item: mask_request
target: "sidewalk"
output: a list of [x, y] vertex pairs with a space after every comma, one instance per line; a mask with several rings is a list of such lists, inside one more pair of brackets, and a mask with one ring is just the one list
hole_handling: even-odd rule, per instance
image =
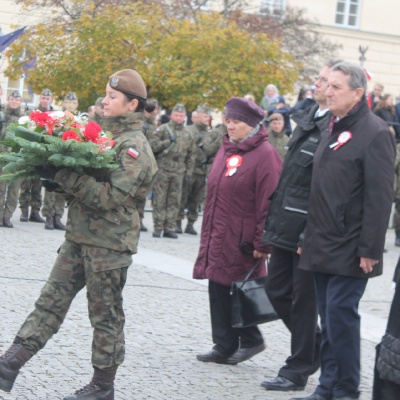
[[[127, 284], [124, 290], [124, 301], [126, 317], [126, 358], [117, 375], [115, 398], [119, 400], [171, 399], [176, 400], [213, 400], [226, 399], [257, 400], [261, 399], [280, 400], [296, 397], [299, 393], [268, 392], [259, 386], [264, 379], [274, 377], [287, 356], [290, 345], [288, 332], [280, 320], [260, 326], [268, 348], [251, 360], [235, 366], [218, 365], [198, 362], [195, 355], [211, 348], [209, 313], [206, 281], [191, 280], [192, 267], [197, 254], [199, 237], [183, 234], [177, 240], [152, 238], [151, 213], [146, 213], [145, 224], [150, 230], [141, 236], [139, 250], [129, 271]], [[0, 228], [0, 353], [8, 347], [21, 324], [31, 310], [56, 257], [56, 252], [63, 240], [64, 232], [44, 230], [43, 224], [20, 223], [18, 211], [13, 218], [15, 229]], [[82, 291], [75, 300], [62, 327], [45, 348], [22, 369], [11, 394], [1, 392], [0, 400], [57, 400], [88, 383], [92, 374], [90, 355], [92, 330], [88, 319], [85, 293]], [[362, 312], [362, 400], [371, 400], [371, 391], [375, 346], [384, 332], [388, 312], [392, 296], [391, 280], [399, 253], [398, 248], [394, 247], [394, 233], [390, 228], [387, 235], [387, 252], [385, 256], [385, 275], [370, 281], [360, 308]], [[305, 391], [301, 395], [311, 394], [317, 384], [318, 373], [311, 377]], [[194, 226], [199, 232], [201, 220]]]

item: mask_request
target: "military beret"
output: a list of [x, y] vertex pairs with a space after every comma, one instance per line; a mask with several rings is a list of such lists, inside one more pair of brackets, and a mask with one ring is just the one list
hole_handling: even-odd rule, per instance
[[226, 103], [226, 113], [225, 118], [227, 119], [232, 118], [244, 122], [250, 126], [255, 127], [262, 122], [265, 117], [265, 112], [257, 104], [250, 100], [243, 98], [235, 97], [231, 97]]
[[95, 102], [95, 106], [105, 107], [104, 106], [102, 102], [104, 98], [105, 97], [98, 97]]
[[279, 120], [283, 121], [284, 119], [282, 114], [278, 113], [274, 113], [268, 117], [269, 121], [270, 122], [275, 120]]
[[16, 90], [12, 92], [9, 96], [10, 97], [17, 98], [21, 98], [21, 94]]
[[197, 113], [203, 113], [209, 115], [211, 115], [211, 109], [209, 107], [202, 105], [198, 105], [198, 107], [196, 109]]
[[68, 92], [65, 97], [64, 100], [66, 101], [70, 100], [68, 101], [78, 101], [78, 100], [77, 96], [75, 92]]
[[41, 96], [52, 96], [52, 92], [47, 88], [45, 89], [43, 89], [41, 93]]
[[173, 108], [172, 111], [175, 111], [181, 113], [186, 113], [186, 109], [184, 105], [180, 103], [176, 104]]
[[112, 88], [116, 90], [124, 93], [130, 95], [136, 96], [145, 100], [147, 99], [147, 92], [146, 87], [142, 78], [138, 72], [134, 70], [130, 69], [125, 69], [115, 73], [109, 77], [109, 83]]

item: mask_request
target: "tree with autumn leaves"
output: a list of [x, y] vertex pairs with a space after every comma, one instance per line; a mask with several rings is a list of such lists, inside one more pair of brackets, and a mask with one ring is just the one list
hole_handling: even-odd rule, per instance
[[27, 29], [24, 34], [8, 51], [9, 66], [4, 73], [12, 78], [25, 74], [27, 83], [38, 93], [47, 86], [61, 99], [68, 91], [75, 91], [79, 97], [80, 108], [84, 109], [104, 93], [107, 77], [117, 70], [128, 68], [137, 69], [149, 86], [149, 93], [167, 107], [171, 107], [178, 102], [182, 102], [191, 110], [200, 102], [216, 108], [221, 108], [229, 97], [253, 93], [259, 100], [267, 83], [275, 83], [282, 93], [292, 92], [299, 72], [303, 67], [298, 58], [283, 50], [282, 37], [275, 37], [259, 31], [246, 29], [241, 18], [226, 18], [225, 14], [199, 11], [175, 16], [167, 13], [161, 2], [150, 1], [98, 0], [16, 0], [26, 7], [41, 7], [53, 10], [53, 17]]

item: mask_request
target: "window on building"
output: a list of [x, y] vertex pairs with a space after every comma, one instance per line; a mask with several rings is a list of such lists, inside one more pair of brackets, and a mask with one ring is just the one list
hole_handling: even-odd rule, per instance
[[273, 15], [282, 15], [284, 12], [286, 4], [286, 0], [260, 0], [260, 13], [263, 13]]
[[358, 19], [360, 6], [360, 0], [338, 0], [337, 3], [335, 20], [335, 24], [350, 27], [357, 27], [358, 23]]

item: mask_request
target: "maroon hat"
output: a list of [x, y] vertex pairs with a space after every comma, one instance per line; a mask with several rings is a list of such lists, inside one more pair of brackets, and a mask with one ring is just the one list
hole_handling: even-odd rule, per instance
[[265, 111], [252, 101], [244, 98], [232, 97], [226, 103], [226, 111], [225, 118], [228, 119], [230, 118], [242, 121], [254, 128], [255, 127], [262, 122], [265, 117]]

